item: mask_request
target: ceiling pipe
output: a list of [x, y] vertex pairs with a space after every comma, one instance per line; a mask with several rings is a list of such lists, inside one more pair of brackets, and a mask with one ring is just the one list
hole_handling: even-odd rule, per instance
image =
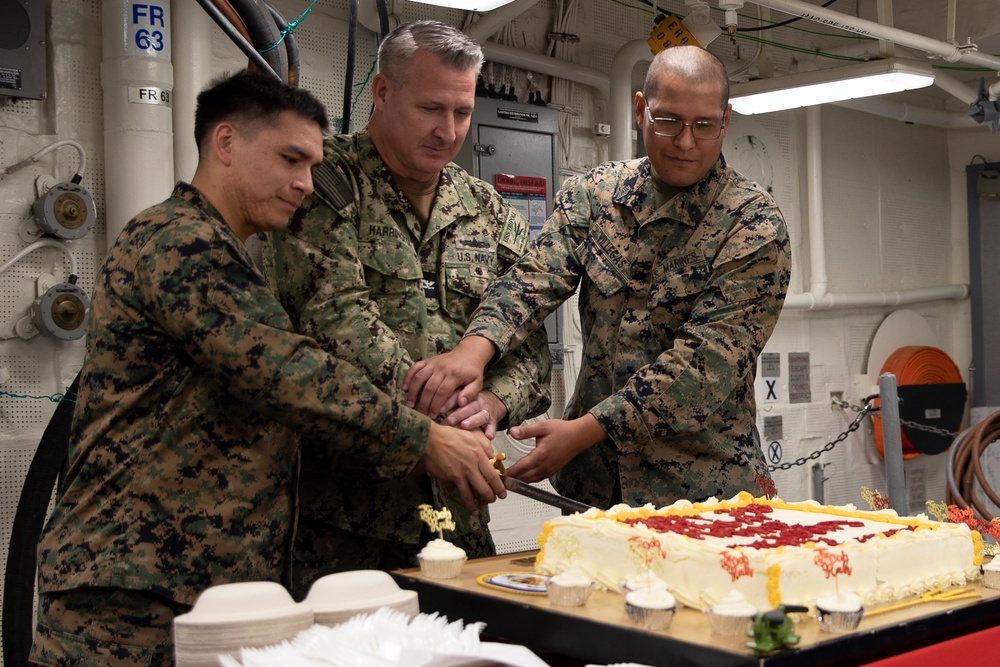
[[463, 30], [466, 35], [475, 41], [482, 43], [495, 33], [506, 24], [514, 20], [537, 4], [540, 0], [513, 0], [515, 1], [496, 9], [483, 15], [474, 23]]
[[968, 48], [962, 48], [950, 43], [926, 37], [863, 19], [836, 12], [798, 0], [751, 0], [756, 4], [821, 23], [828, 26], [888, 41], [939, 56], [950, 62], [962, 61], [980, 67], [984, 67], [1000, 73], [1000, 57], [984, 54]]
[[174, 150], [174, 178], [190, 182], [198, 166], [198, 149], [194, 137], [194, 123], [197, 94], [211, 81], [212, 69], [213, 22], [194, 0], [172, 0], [171, 29], [174, 38], [173, 53], [179, 57], [173, 59], [174, 85], [172, 97], [173, 146]]
[[633, 158], [632, 129], [634, 125], [633, 108], [632, 72], [635, 65], [640, 62], [652, 60], [653, 56], [648, 42], [644, 39], [636, 39], [625, 44], [616, 52], [611, 65], [609, 112], [611, 131], [609, 138], [609, 160], [625, 160]]
[[806, 146], [807, 220], [809, 231], [810, 258], [811, 272], [809, 292], [814, 301], [827, 296], [829, 283], [825, 257], [825, 226], [823, 212], [821, 118], [821, 107], [813, 106], [806, 109]]
[[[103, 99], [106, 243], [109, 250], [129, 220], [140, 211], [168, 197], [174, 185], [173, 134], [172, 115], [169, 100], [174, 85], [171, 58], [170, 1], [147, 5], [134, 5], [127, 0], [109, 0], [101, 4], [102, 38], [102, 58], [100, 70]], [[137, 27], [137, 14], [146, 27]]]
[[978, 92], [956, 78], [952, 75], [943, 71], [934, 71], [935, 80], [934, 85], [944, 91], [947, 92], [962, 102], [967, 105], [972, 103], [978, 96]]
[[485, 41], [481, 46], [486, 60], [517, 67], [534, 72], [552, 76], [594, 87], [610, 103], [609, 76], [598, 70], [555, 58], [538, 54], [534, 54], [518, 48]]
[[837, 106], [903, 122], [932, 126], [948, 129], [973, 129], [983, 127], [964, 112], [954, 112], [915, 106], [891, 100], [874, 97], [851, 100], [833, 103]]

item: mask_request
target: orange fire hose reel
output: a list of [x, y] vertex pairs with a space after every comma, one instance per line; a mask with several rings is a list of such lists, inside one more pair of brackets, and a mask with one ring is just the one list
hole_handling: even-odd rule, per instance
[[[892, 353], [883, 365], [880, 374], [891, 373], [895, 375], [900, 399], [900, 416], [902, 421], [911, 421], [958, 433], [964, 411], [966, 390], [959, 369], [944, 351], [930, 346], [904, 346]], [[910, 460], [922, 453], [935, 454], [943, 452], [950, 445], [953, 438], [909, 427], [904, 424], [902, 428], [902, 447], [904, 460]], [[884, 457], [884, 446], [880, 413], [873, 413], [875, 443], [879, 454]], [[879, 399], [875, 399], [875, 405], [879, 406]]]

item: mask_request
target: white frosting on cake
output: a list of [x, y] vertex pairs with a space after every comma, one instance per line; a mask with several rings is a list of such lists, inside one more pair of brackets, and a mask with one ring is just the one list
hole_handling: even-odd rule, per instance
[[[858, 594], [866, 605], [902, 598], [939, 587], [962, 585], [979, 576], [981, 537], [965, 525], [930, 521], [925, 515], [901, 518], [892, 509], [866, 513], [851, 506], [822, 506], [813, 501], [794, 503], [763, 499], [743, 493], [728, 501], [709, 500], [695, 505], [685, 500], [657, 510], [651, 504], [639, 509], [620, 504], [604, 512], [593, 508], [582, 514], [559, 517], [547, 522], [539, 539], [541, 549], [535, 565], [542, 574], [559, 573], [575, 563], [600, 586], [611, 590], [651, 568], [682, 604], [702, 610], [721, 601], [730, 590], [736, 589], [757, 609], [769, 609], [781, 604], [814, 605], [817, 598], [836, 594], [838, 590]], [[759, 504], [772, 508], [766, 519], [778, 523], [777, 535], [786, 535], [788, 527], [800, 528], [807, 534], [822, 522], [861, 522], [861, 526], [841, 526], [822, 535], [834, 545], [812, 540], [793, 546], [749, 546], [761, 539], [755, 535], [718, 537], [710, 535], [689, 536], [676, 532], [658, 532], [641, 523], [653, 517], [687, 517], [696, 524], [720, 528], [720, 522], [733, 522], [733, 529], [741, 526], [728, 512]], [[651, 544], [658, 543], [664, 555], [648, 564], [636, 553], [636, 544]], [[822, 557], [846, 559], [850, 572], [834, 572], [838, 564], [823, 563]], [[620, 522], [626, 519], [639, 519], [635, 526]]]
[[419, 554], [423, 558], [429, 560], [457, 560], [465, 558], [466, 554], [464, 550], [445, 540], [439, 538], [431, 541], [426, 544]]
[[994, 572], [1000, 572], [1000, 557], [995, 557], [988, 563], [983, 565], [983, 569], [987, 571]]
[[816, 600], [816, 608], [826, 612], [846, 612], [851, 613], [859, 611], [863, 605], [861, 599], [858, 595], [851, 593], [840, 593], [835, 595], [825, 596]]
[[741, 592], [736, 589], [731, 589], [720, 601], [712, 606], [711, 611], [716, 614], [727, 616], [755, 616], [759, 610], [749, 603]]

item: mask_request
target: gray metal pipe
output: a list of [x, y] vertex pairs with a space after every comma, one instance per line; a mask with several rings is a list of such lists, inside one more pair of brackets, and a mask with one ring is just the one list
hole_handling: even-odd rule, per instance
[[883, 439], [883, 447], [889, 498], [895, 511], [902, 516], [909, 516], [909, 505], [906, 490], [902, 451], [902, 439], [899, 410], [899, 403], [896, 376], [891, 373], [883, 373], [879, 378], [879, 392]]

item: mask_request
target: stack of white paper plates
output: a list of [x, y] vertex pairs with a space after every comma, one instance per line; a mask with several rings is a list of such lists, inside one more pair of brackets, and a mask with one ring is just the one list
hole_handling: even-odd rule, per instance
[[205, 590], [199, 597], [191, 611], [174, 618], [175, 662], [177, 667], [218, 667], [220, 654], [238, 654], [241, 647], [262, 647], [282, 643], [313, 624], [313, 611], [308, 603], [296, 604], [284, 586], [273, 582], [245, 582], [215, 586]]
[[401, 612], [410, 617], [419, 613], [419, 608], [416, 591], [401, 590], [391, 576], [387, 572], [372, 570], [360, 570], [331, 574], [319, 579], [312, 585], [304, 603], [314, 611], [314, 623], [329, 626], [337, 625], [356, 615], [371, 613], [380, 608], [387, 607]]

